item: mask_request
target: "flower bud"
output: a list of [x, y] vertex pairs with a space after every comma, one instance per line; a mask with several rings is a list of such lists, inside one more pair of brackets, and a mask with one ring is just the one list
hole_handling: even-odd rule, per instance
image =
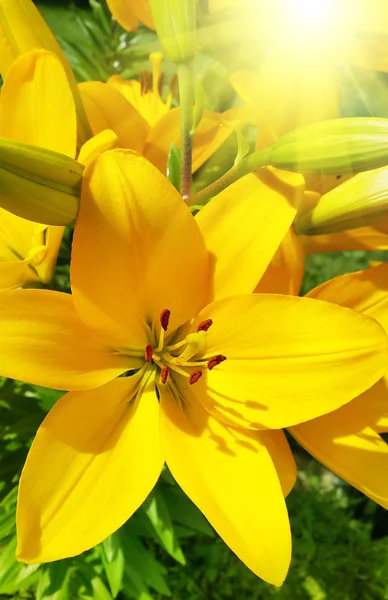
[[365, 226], [375, 225], [383, 215], [388, 215], [388, 166], [371, 171], [358, 174], [321, 197], [314, 208], [301, 216], [295, 223], [295, 230], [297, 234], [314, 235], [334, 233]]
[[330, 175], [353, 173], [374, 169], [388, 164], [388, 119], [370, 118], [345, 118], [316, 123], [297, 129], [282, 136], [272, 147], [270, 153], [270, 164], [275, 167], [287, 170], [303, 173], [316, 173]]
[[75, 221], [78, 210], [82, 177], [84, 166], [65, 155], [41, 148], [18, 142], [0, 138], [0, 206], [12, 213], [28, 220], [49, 225], [67, 225]]
[[164, 51], [173, 63], [183, 63], [188, 62], [195, 56], [197, 44], [196, 15], [196, 4], [195, 0], [150, 0], [151, 9], [157, 32]]

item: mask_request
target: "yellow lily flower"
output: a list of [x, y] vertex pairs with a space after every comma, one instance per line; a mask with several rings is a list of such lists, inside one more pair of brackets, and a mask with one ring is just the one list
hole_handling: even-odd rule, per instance
[[[385, 475], [388, 464], [388, 445], [379, 434], [388, 432], [388, 371], [383, 378], [372, 387], [345, 406], [323, 417], [293, 427], [289, 430], [302, 446], [323, 464], [383, 507], [388, 508], [388, 484]], [[311, 291], [308, 296], [355, 309], [375, 319], [388, 331], [388, 294], [387, 289], [388, 263], [367, 270], [339, 277], [327, 282]]]
[[52, 409], [37, 433], [21, 477], [18, 507], [18, 558], [29, 563], [49, 561], [77, 554], [96, 544], [121, 526], [142, 503], [157, 481], [165, 460], [175, 479], [237, 555], [259, 576], [280, 586], [290, 561], [290, 532], [284, 499], [296, 470], [282, 435], [267, 429], [294, 425], [338, 408], [376, 382], [387, 366], [387, 336], [375, 321], [353, 311], [314, 299], [251, 294], [296, 213], [292, 207], [304, 184], [289, 185], [268, 170], [246, 176], [215, 197], [195, 218], [168, 180], [143, 157], [129, 150], [107, 151], [85, 170], [79, 217], [75, 229], [71, 267], [72, 295], [42, 290], [5, 291], [0, 294], [2, 375], [41, 385], [70, 391]]
[[[76, 150], [76, 113], [72, 95], [64, 69], [58, 59], [52, 54], [44, 50], [35, 50], [23, 54], [15, 60], [8, 70], [0, 96], [0, 136], [10, 139], [53, 150], [74, 158]], [[63, 234], [64, 227], [52, 227], [30, 222], [0, 208], [0, 288], [10, 288], [38, 282], [47, 283], [51, 280]]]
[[107, 0], [108, 7], [112, 15], [123, 28], [128, 31], [136, 31], [139, 25], [139, 21], [143, 23], [148, 27], [155, 30], [155, 28], [148, 0]]
[[[118, 136], [120, 147], [127, 148], [140, 152], [164, 173], [166, 172], [167, 161], [172, 142], [180, 148], [180, 108], [171, 108], [171, 95], [165, 103], [161, 98], [159, 85], [161, 77], [160, 63], [163, 56], [159, 53], [154, 53], [149, 56], [153, 66], [152, 79], [147, 73], [143, 75], [141, 82], [134, 80], [127, 81], [116, 75], [111, 77], [107, 83], [97, 82], [86, 82], [79, 85], [86, 112], [94, 135], [107, 128], [112, 129]], [[231, 110], [221, 114], [205, 110], [195, 131], [193, 142], [193, 172], [203, 165], [222, 144], [234, 130], [239, 111]]]
[[231, 43], [236, 45], [236, 54], [241, 53], [243, 61], [252, 65], [251, 70], [236, 71], [231, 77], [231, 83], [250, 109], [252, 121], [259, 125], [257, 148], [269, 146], [281, 135], [300, 126], [338, 116], [339, 98], [338, 64], [351, 63], [371, 69], [388, 71], [388, 10], [386, 0], [314, 0], [275, 0], [270, 3], [256, 0], [221, 0], [216, 0], [209, 8], [214, 11], [228, 7], [230, 20], [239, 37]]

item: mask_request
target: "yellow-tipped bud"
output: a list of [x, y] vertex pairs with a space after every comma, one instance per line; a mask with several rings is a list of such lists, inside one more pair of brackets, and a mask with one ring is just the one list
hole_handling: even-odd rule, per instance
[[173, 63], [184, 63], [189, 61], [194, 57], [197, 47], [196, 12], [196, 0], [150, 0], [151, 9], [157, 32], [164, 51]]
[[270, 153], [270, 164], [275, 167], [287, 170], [303, 173], [339, 174], [356, 173], [388, 165], [388, 119], [368, 118], [344, 118], [312, 124], [293, 131], [282, 136], [272, 147]]
[[321, 197], [316, 206], [308, 212], [303, 214], [295, 223], [295, 231], [299, 234], [312, 235], [334, 233], [365, 226], [375, 225], [383, 215], [388, 215], [388, 166], [369, 172], [358, 174], [336, 188]]
[[81, 183], [84, 166], [67, 156], [52, 151], [22, 143], [0, 138], [0, 206], [14, 214], [34, 222], [43, 223], [50, 225], [67, 225], [74, 222], [78, 211]]

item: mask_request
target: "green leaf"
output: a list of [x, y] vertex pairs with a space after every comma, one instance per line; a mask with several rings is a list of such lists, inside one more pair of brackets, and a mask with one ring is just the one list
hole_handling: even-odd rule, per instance
[[164, 578], [166, 570], [154, 557], [151, 549], [146, 549], [140, 539], [124, 526], [115, 535], [119, 536], [124, 554], [125, 560], [125, 566], [129, 565], [144, 581], [148, 585], [158, 592], [170, 597], [171, 593]]
[[124, 554], [120, 543], [120, 539], [117, 534], [113, 534], [106, 539], [99, 547], [104, 568], [108, 581], [112, 595], [115, 599], [122, 588], [122, 584], [124, 571]]
[[37, 581], [40, 575], [37, 571], [39, 569], [39, 565], [24, 565], [18, 562], [17, 561], [15, 555], [17, 542], [15, 535], [11, 540], [0, 557], [0, 594], [7, 594], [12, 595], [19, 591], [21, 588], [25, 588], [31, 585]]
[[182, 551], [180, 547], [178, 539], [166, 504], [161, 493], [156, 488], [149, 496], [143, 504], [143, 508], [163, 548], [178, 562], [184, 565], [186, 562]]
[[36, 600], [68, 600], [69, 596], [69, 584], [71, 572], [70, 565], [70, 561], [66, 560], [62, 560], [43, 566], [36, 592]]
[[182, 491], [175, 485], [163, 485], [161, 488], [161, 492], [171, 513], [173, 521], [193, 531], [212, 537], [214, 537], [214, 531], [200, 511]]

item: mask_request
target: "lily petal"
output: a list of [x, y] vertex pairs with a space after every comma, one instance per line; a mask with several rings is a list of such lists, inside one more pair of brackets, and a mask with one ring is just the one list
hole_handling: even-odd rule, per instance
[[94, 136], [106, 129], [111, 129], [117, 134], [119, 147], [128, 148], [142, 152], [149, 130], [149, 126], [143, 118], [120, 93], [111, 85], [101, 82], [94, 82], [92, 81], [79, 84], [79, 89]]
[[291, 551], [291, 540], [287, 512], [280, 483], [270, 454], [259, 432], [251, 432], [226, 426], [213, 418], [200, 406], [190, 394], [189, 385], [184, 382], [184, 404], [177, 389], [173, 395], [167, 386], [159, 386], [161, 401], [161, 441], [167, 464], [178, 484], [203, 513], [226, 543], [255, 574], [276, 585], [281, 585], [287, 573]]
[[257, 429], [278, 429], [303, 422], [339, 408], [373, 385], [383, 374], [387, 365], [387, 339], [384, 331], [377, 322], [349, 309], [307, 298], [266, 294], [254, 294], [220, 300], [203, 309], [192, 326], [195, 332], [198, 323], [210, 318], [214, 322], [207, 335], [209, 357], [220, 354], [226, 356], [226, 360], [206, 373], [193, 387], [197, 399], [216, 417], [235, 425]]
[[254, 293], [270, 293], [298, 295], [301, 287], [304, 273], [304, 252], [302, 243], [300, 239], [294, 232], [291, 227], [284, 237], [277, 251], [255, 289]]
[[148, 0], [107, 0], [108, 7], [113, 16], [124, 29], [128, 31], [136, 31], [140, 21], [153, 30], [155, 28]]
[[116, 355], [99, 341], [83, 324], [77, 315], [71, 295], [47, 290], [15, 290], [0, 292], [0, 309], [2, 328], [0, 343], [1, 364], [0, 371], [2, 376], [18, 379], [34, 384], [64, 390], [75, 390], [91, 388], [104, 384], [129, 369], [139, 367], [139, 362], [128, 357]]
[[116, 134], [112, 130], [106, 129], [96, 135], [85, 143], [80, 150], [80, 152], [77, 160], [84, 165], [87, 166], [93, 162], [99, 155], [108, 150], [116, 149], [118, 145], [118, 139]]
[[194, 315], [205, 298], [208, 281], [208, 261], [206, 249], [197, 224], [176, 190], [145, 158], [130, 151], [114, 150], [103, 154], [85, 171], [79, 216], [75, 229], [71, 275], [75, 304], [82, 319], [115, 347], [148, 343], [149, 326], [154, 323], [160, 331], [159, 315], [165, 308], [171, 311], [170, 332]]
[[268, 169], [260, 169], [256, 173], [247, 175], [230, 186], [209, 202], [196, 216], [197, 220], [209, 252], [214, 274], [214, 284], [210, 301], [233, 295], [252, 292], [268, 266], [293, 221], [296, 211], [293, 207], [294, 197], [303, 192], [303, 177], [297, 176], [296, 186], [287, 185]]
[[310, 291], [307, 296], [346, 307], [351, 308], [375, 319], [388, 331], [388, 263], [383, 263], [378, 266], [354, 273], [352, 273], [337, 277], [324, 283]]
[[[193, 139], [193, 158], [192, 171], [195, 172], [217, 150], [233, 131], [228, 112], [228, 119], [224, 120], [222, 114], [215, 113], [211, 111], [205, 110], [202, 118], [195, 131]], [[176, 108], [171, 110], [154, 125], [150, 131], [143, 153], [161, 172], [166, 173], [168, 155], [170, 151], [171, 143], [173, 143], [180, 149], [180, 109]]]
[[346, 250], [388, 250], [388, 218], [380, 218], [374, 227], [362, 227], [340, 233], [312, 236], [299, 236], [307, 254], [311, 254], [329, 251]]
[[82, 392], [70, 392], [58, 401], [39, 428], [23, 470], [20, 483], [17, 515], [18, 537], [17, 557], [23, 562], [38, 563], [56, 560], [76, 555], [96, 545], [120, 527], [142, 503], [157, 482], [163, 463], [159, 440], [159, 409], [154, 386], [138, 394], [139, 376], [116, 379], [99, 388]]
[[43, 50], [33, 50], [17, 58], [8, 71], [1, 94], [0, 127], [0, 136], [36, 146], [43, 147], [75, 158], [77, 138], [76, 125], [76, 113], [74, 101], [65, 71], [58, 58], [51, 53]]
[[277, 472], [282, 489], [284, 497], [287, 497], [294, 487], [297, 477], [297, 470], [295, 460], [285, 435], [282, 430], [264, 430], [260, 432], [260, 438], [267, 449], [271, 457]]
[[382, 474], [386, 473], [388, 468], [388, 445], [374, 429], [362, 423], [358, 409], [358, 404], [352, 402], [338, 410], [317, 419], [292, 427], [289, 431], [305, 449], [326, 466], [355, 487], [381, 505], [388, 509], [388, 480]]

